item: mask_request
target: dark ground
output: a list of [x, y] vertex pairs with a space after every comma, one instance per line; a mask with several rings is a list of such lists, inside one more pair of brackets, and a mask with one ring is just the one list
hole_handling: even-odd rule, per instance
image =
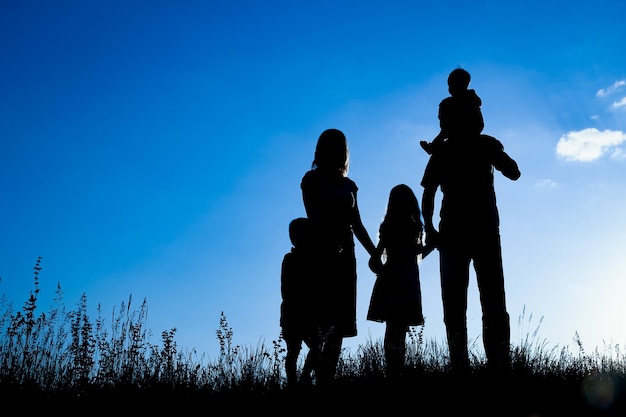
[[238, 389], [219, 393], [181, 388], [157, 388], [142, 390], [132, 387], [110, 391], [83, 392], [37, 393], [22, 387], [8, 386], [0, 387], [0, 397], [6, 409], [20, 410], [20, 414], [31, 415], [36, 413], [54, 411], [67, 416], [110, 413], [116, 415], [175, 414], [212, 415], [228, 413], [270, 413], [275, 416], [290, 415], [319, 415], [324, 417], [347, 413], [368, 415], [380, 413], [387, 417], [398, 413], [421, 416], [507, 416], [518, 417], [579, 416], [626, 416], [626, 378], [599, 378], [583, 381], [541, 376], [487, 378], [475, 375], [459, 378], [444, 374], [405, 377], [396, 381], [367, 379], [352, 381], [340, 381], [329, 387], [303, 387], [276, 389]]

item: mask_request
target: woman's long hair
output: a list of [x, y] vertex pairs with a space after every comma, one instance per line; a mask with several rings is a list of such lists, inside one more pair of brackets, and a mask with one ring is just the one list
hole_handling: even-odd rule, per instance
[[421, 213], [417, 199], [411, 188], [404, 184], [400, 184], [393, 187], [390, 193], [388, 201], [387, 210], [379, 229], [379, 240], [383, 240], [383, 259], [387, 259], [390, 239], [395, 240], [400, 236], [405, 236], [401, 239], [408, 244], [411, 240], [417, 246], [422, 245], [423, 223], [421, 219]]
[[343, 176], [347, 175], [349, 166], [349, 152], [346, 138], [342, 131], [335, 129], [326, 129], [320, 136], [317, 143], [312, 166], [313, 169], [319, 169], [328, 172], [336, 172]]

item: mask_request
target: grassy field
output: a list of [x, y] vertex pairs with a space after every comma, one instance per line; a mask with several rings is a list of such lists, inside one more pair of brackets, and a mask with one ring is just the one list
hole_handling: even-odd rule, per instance
[[6, 297], [0, 298], [0, 396], [4, 404], [15, 404], [27, 415], [54, 410], [69, 415], [97, 412], [144, 414], [148, 412], [209, 415], [218, 412], [268, 412], [279, 415], [337, 413], [383, 413], [404, 412], [433, 416], [483, 415], [498, 416], [626, 416], [626, 358], [618, 346], [608, 346], [587, 353], [579, 340], [574, 353], [568, 348], [550, 348], [547, 342], [536, 339], [537, 329], [518, 345], [512, 346], [513, 366], [511, 375], [496, 377], [487, 373], [484, 356], [472, 354], [472, 373], [461, 378], [450, 375], [447, 366], [446, 347], [424, 339], [421, 328], [412, 328], [407, 338], [408, 346], [404, 375], [392, 381], [386, 377], [382, 341], [370, 341], [353, 352], [342, 353], [335, 384], [325, 387], [310, 386], [287, 387], [284, 374], [284, 342], [279, 338], [269, 346], [246, 347], [233, 344], [233, 333], [223, 313], [216, 334], [220, 347], [219, 357], [214, 361], [205, 360], [204, 355], [179, 349], [175, 339], [175, 329], [162, 332], [159, 343], [152, 343], [146, 324], [147, 306], [145, 301], [136, 308], [131, 308], [132, 298], [124, 303], [108, 324], [99, 311], [95, 320], [87, 316], [87, 303], [84, 295], [75, 309], [69, 310], [64, 305], [61, 288], [57, 289], [55, 306], [46, 312], [38, 312], [40, 261], [35, 266], [33, 290], [20, 309], [15, 310]]

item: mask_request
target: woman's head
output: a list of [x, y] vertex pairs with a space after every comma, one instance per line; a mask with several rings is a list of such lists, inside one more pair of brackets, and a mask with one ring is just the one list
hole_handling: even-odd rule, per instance
[[347, 175], [349, 164], [349, 152], [346, 138], [342, 131], [335, 129], [327, 129], [322, 133], [318, 139], [313, 160], [312, 167], [317, 168], [324, 171], [340, 173], [342, 175]]

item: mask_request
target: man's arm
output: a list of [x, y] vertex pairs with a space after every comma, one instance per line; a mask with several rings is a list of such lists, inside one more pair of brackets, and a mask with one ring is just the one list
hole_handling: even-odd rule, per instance
[[502, 173], [505, 177], [510, 179], [514, 181], [520, 178], [521, 174], [518, 165], [506, 152], [502, 151], [503, 152], [498, 153], [496, 158], [494, 162], [494, 167]]
[[521, 175], [518, 165], [515, 160], [510, 157], [504, 150], [504, 147], [500, 141], [493, 137], [488, 135], [481, 135], [482, 138], [486, 139], [492, 156], [492, 163], [495, 169], [501, 172], [505, 177], [514, 181], [518, 179]]
[[437, 247], [438, 243], [438, 232], [435, 228], [433, 222], [433, 218], [435, 203], [435, 196], [437, 187], [424, 187], [422, 198], [422, 215], [424, 219], [425, 233], [425, 244], [431, 246]]

